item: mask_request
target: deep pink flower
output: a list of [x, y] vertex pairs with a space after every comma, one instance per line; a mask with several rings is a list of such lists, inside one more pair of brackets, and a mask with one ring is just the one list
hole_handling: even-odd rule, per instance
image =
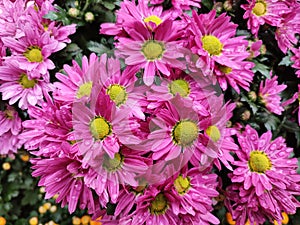
[[22, 122], [20, 117], [19, 116], [17, 111], [11, 106], [7, 105], [5, 110], [4, 111], [0, 111], [0, 136], [9, 131], [14, 135], [18, 135], [21, 132], [22, 128]]
[[297, 100], [298, 100], [298, 105], [295, 110], [294, 113], [297, 109], [298, 111], [298, 123], [300, 127], [300, 108], [299, 110], [300, 106], [300, 84], [298, 84], [298, 92], [294, 93], [294, 95], [289, 99], [282, 103], [282, 106], [285, 107], [293, 103]]
[[282, 52], [286, 54], [289, 49], [291, 49], [292, 46], [297, 44], [298, 40], [295, 35], [300, 33], [300, 8], [299, 4], [296, 4], [291, 10], [290, 12], [284, 15], [283, 15], [281, 23], [278, 26], [276, 30], [275, 37], [278, 43], [278, 47], [280, 48]]
[[[55, 65], [49, 58], [51, 54], [57, 51], [57, 47], [59, 42], [51, 38], [48, 33], [39, 34], [36, 30], [32, 29], [31, 25], [28, 23], [26, 23], [23, 28], [25, 35], [17, 39], [12, 37], [3, 37], [2, 40], [5, 46], [11, 49], [12, 55], [6, 58], [6, 60], [15, 60], [18, 62], [19, 68], [27, 71], [31, 72], [29, 75], [31, 79], [39, 78], [48, 74], [48, 70], [54, 69]], [[31, 71], [35, 71], [34, 73]]]
[[247, 23], [248, 29], [257, 37], [260, 26], [266, 23], [273, 26], [280, 26], [280, 24], [282, 20], [282, 15], [290, 12], [290, 10], [288, 6], [285, 2], [286, 1], [276, 0], [247, 0], [248, 4], [241, 5], [242, 8], [246, 11], [243, 17], [244, 19], [248, 19]]
[[239, 93], [239, 86], [248, 89], [254, 75], [251, 69], [254, 65], [253, 63], [244, 61], [251, 55], [247, 50], [248, 46], [248, 42], [243, 36], [235, 37], [236, 29], [237, 25], [229, 21], [231, 18], [224, 13], [215, 19], [217, 11], [213, 10], [207, 14], [201, 14], [199, 15], [193, 10], [193, 17], [187, 19], [190, 23], [189, 31], [187, 34], [187, 38], [189, 41], [189, 46], [193, 54], [198, 56], [194, 66], [190, 64], [194, 67], [201, 71], [203, 75], [208, 77], [214, 85], [218, 82], [222, 89], [226, 90], [229, 83]]
[[143, 69], [143, 80], [146, 85], [149, 86], [153, 84], [155, 75], [158, 73], [164, 76], [170, 76], [170, 68], [177, 68], [184, 69], [185, 65], [179, 59], [184, 57], [182, 48], [183, 44], [179, 41], [176, 40], [183, 35], [178, 30], [171, 20], [166, 20], [156, 29], [154, 35], [146, 29], [142, 23], [136, 23], [134, 28], [127, 30], [131, 38], [120, 38], [118, 43], [116, 45], [120, 57], [125, 59], [125, 63], [128, 67], [136, 71]]
[[291, 61], [293, 61], [294, 62], [292, 66], [292, 67], [296, 69], [296, 74], [299, 79], [300, 77], [300, 47], [298, 48], [293, 48], [291, 49], [294, 55], [294, 56], [291, 57]]
[[189, 10], [192, 8], [190, 7], [195, 7], [200, 8], [201, 6], [200, 4], [201, 0], [172, 0], [172, 4], [174, 8], [182, 10]]
[[[281, 98], [279, 94], [288, 86], [284, 85], [285, 84], [278, 85], [277, 76], [273, 76], [272, 78], [264, 80], [266, 81], [260, 83], [259, 94], [260, 100], [265, 106], [269, 111], [279, 115], [281, 115], [281, 112], [284, 111], [284, 110], [281, 104]], [[272, 73], [270, 73], [270, 76], [272, 76]]]
[[[274, 220], [280, 221], [282, 217], [280, 212], [283, 211], [292, 214], [296, 213], [296, 209], [300, 204], [293, 195], [298, 195], [300, 188], [300, 175], [297, 174], [298, 160], [295, 158], [290, 158], [290, 153], [294, 150], [287, 147], [283, 138], [279, 137], [273, 140], [271, 131], [266, 132], [259, 137], [257, 131], [247, 125], [244, 132], [237, 134], [240, 151], [236, 151], [237, 158], [239, 159], [231, 163], [237, 167], [230, 176], [233, 185], [230, 190], [236, 190], [237, 197], [231, 196], [229, 200], [241, 199], [235, 202], [229, 203], [233, 218], [238, 220], [239, 225], [244, 224], [248, 217], [251, 222], [256, 222], [260, 224], [267, 218]], [[244, 206], [246, 202], [250, 209]], [[253, 216], [253, 211], [257, 216]]]

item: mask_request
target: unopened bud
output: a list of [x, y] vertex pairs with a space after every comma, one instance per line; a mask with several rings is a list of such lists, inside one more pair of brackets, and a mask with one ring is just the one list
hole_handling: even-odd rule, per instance
[[80, 14], [80, 11], [76, 8], [70, 8], [68, 11], [68, 13], [70, 16], [75, 18], [76, 17]]
[[250, 91], [248, 94], [249, 99], [254, 102], [257, 100], [257, 95], [254, 91]]
[[251, 113], [249, 110], [245, 110], [241, 115], [241, 120], [246, 121], [250, 119]]
[[93, 13], [91, 12], [86, 12], [85, 15], [85, 21], [88, 22], [93, 22], [95, 18]]

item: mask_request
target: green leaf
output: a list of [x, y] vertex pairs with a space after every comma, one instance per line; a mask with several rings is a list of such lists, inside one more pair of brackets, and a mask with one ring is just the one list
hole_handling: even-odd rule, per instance
[[53, 20], [51, 21], [55, 21], [59, 19], [59, 15], [58, 17], [57, 12], [53, 11], [49, 11], [46, 15], [43, 16], [43, 18]]
[[258, 62], [259, 61], [253, 61], [255, 62], [255, 66], [256, 67], [252, 68], [252, 70], [254, 73], [259, 72], [267, 78], [270, 79], [270, 72], [269, 67], [265, 65]]
[[213, 6], [213, 2], [210, 0], [202, 0], [201, 3], [207, 8], [211, 10]]
[[107, 53], [108, 56], [112, 55], [112, 50], [107, 47], [104, 45], [100, 43], [93, 41], [89, 41], [87, 44], [87, 48], [92, 52], [94, 52], [100, 55], [105, 54], [103, 53]]
[[113, 10], [115, 8], [115, 4], [108, 2], [104, 2], [102, 3], [104, 7], [110, 10]]
[[290, 56], [292, 56], [290, 51], [289, 51], [287, 56], [283, 57], [279, 64], [277, 65], [291, 66], [293, 63], [290, 58], [292, 57]]

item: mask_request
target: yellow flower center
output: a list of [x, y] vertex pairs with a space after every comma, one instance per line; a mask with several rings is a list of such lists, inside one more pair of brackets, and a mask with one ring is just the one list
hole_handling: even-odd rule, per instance
[[4, 111], [6, 118], [12, 120], [14, 117], [14, 112], [15, 111], [11, 110], [8, 109]]
[[142, 20], [146, 23], [152, 22], [156, 24], [157, 26], [161, 24], [162, 22], [162, 20], [158, 17], [156, 15], [153, 15], [149, 16], [143, 19], [145, 20]]
[[261, 151], [255, 150], [257, 151], [252, 151], [250, 154], [250, 158], [248, 162], [250, 170], [250, 171], [259, 173], [263, 173], [268, 170], [271, 169], [272, 165], [270, 160], [268, 156], [262, 151]]
[[104, 159], [103, 166], [106, 170], [110, 172], [114, 172], [121, 168], [122, 162], [123, 164], [124, 157], [119, 153], [115, 153], [114, 158], [110, 158], [107, 154], [105, 156], [104, 154]]
[[165, 213], [168, 207], [168, 203], [165, 196], [161, 193], [159, 193], [151, 203], [150, 208], [150, 213], [153, 214], [157, 215], [161, 215]]
[[89, 82], [84, 83], [80, 85], [76, 94], [76, 97], [79, 99], [83, 97], [84, 96], [85, 96], [89, 97], [91, 93], [93, 83], [91, 82], [93, 81], [89, 81]]
[[152, 40], [149, 40], [144, 43], [141, 50], [146, 59], [150, 61], [154, 61], [161, 58], [163, 55], [165, 48], [163, 43], [161, 42], [156, 41]]
[[219, 70], [225, 74], [230, 74], [228, 73], [232, 72], [232, 68], [222, 65], [218, 65]]
[[255, 14], [257, 16], [262, 16], [266, 13], [267, 9], [266, 6], [266, 2], [264, 1], [257, 1], [253, 9], [252, 10], [253, 14]]
[[115, 102], [117, 106], [121, 106], [120, 105], [125, 103], [127, 99], [127, 93], [125, 87], [122, 86], [117, 84], [113, 84], [112, 86], [111, 84], [107, 90], [107, 93], [110, 97], [111, 100]]
[[221, 135], [220, 131], [217, 126], [213, 125], [211, 126], [209, 126], [205, 131], [208, 136], [215, 142], [216, 142], [220, 139]]
[[183, 146], [188, 146], [190, 145], [197, 139], [199, 130], [197, 125], [195, 122], [186, 120], [188, 121], [180, 121], [173, 127], [172, 132], [172, 138], [175, 143], [175, 144]]
[[43, 23], [42, 23], [44, 30], [44, 31], [48, 31], [49, 26], [47, 25], [49, 24]]
[[203, 49], [207, 51], [210, 55], [220, 55], [221, 51], [222, 53], [223, 45], [218, 38], [212, 35], [206, 35], [202, 37], [202, 45]]
[[190, 179], [188, 177], [184, 178], [183, 179], [182, 175], [179, 175], [174, 182], [174, 186], [177, 192], [181, 195], [185, 194], [188, 190], [190, 187]]
[[175, 96], [177, 93], [182, 97], [187, 97], [189, 95], [190, 91], [189, 83], [187, 81], [180, 79], [172, 81], [169, 85], [169, 92]]
[[112, 129], [111, 124], [102, 117], [96, 117], [91, 121], [90, 126], [90, 130], [94, 138], [100, 140], [98, 139], [102, 140], [108, 136], [112, 133]]
[[41, 48], [40, 48], [37, 46], [32, 46], [28, 48], [27, 49], [24, 53], [23, 53], [25, 57], [26, 57], [29, 62], [42, 62], [43, 60], [42, 51], [41, 53]]
[[21, 76], [19, 80], [19, 84], [21, 84], [23, 88], [27, 89], [28, 88], [33, 88], [35, 85], [37, 81], [35, 79], [29, 80], [27, 75], [23, 73], [22, 75], [21, 73]]

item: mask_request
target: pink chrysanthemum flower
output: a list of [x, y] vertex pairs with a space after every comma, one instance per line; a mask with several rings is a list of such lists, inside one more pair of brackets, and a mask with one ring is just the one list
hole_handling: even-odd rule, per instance
[[172, 0], [172, 4], [175, 9], [186, 10], [190, 10], [192, 5], [193, 8], [194, 7], [200, 8], [201, 6], [200, 4], [201, 0]]
[[4, 111], [0, 111], [0, 136], [5, 133], [9, 131], [14, 135], [16, 135], [20, 133], [22, 129], [22, 121], [18, 114], [18, 112], [11, 106], [7, 105], [5, 110]]
[[[261, 211], [260, 215], [265, 214], [263, 218], [270, 218], [279, 221], [282, 219], [281, 212], [282, 211], [292, 214], [296, 213], [296, 209], [300, 204], [293, 195], [298, 195], [300, 188], [300, 177], [297, 173], [297, 158], [290, 158], [290, 153], [294, 150], [285, 146], [285, 141], [281, 136], [272, 141], [272, 134], [270, 130], [259, 137], [257, 131], [247, 125], [244, 132], [237, 134], [238, 140], [241, 151], [236, 151], [237, 158], [239, 159], [231, 163], [237, 167], [230, 176], [231, 180], [237, 187], [233, 188], [239, 192], [235, 193], [242, 199], [237, 203], [237, 209], [232, 211], [234, 219], [238, 219], [239, 224], [244, 224], [248, 217], [253, 224], [255, 217], [250, 217], [251, 212], [247, 212], [247, 208], [243, 209], [238, 204], [247, 201], [250, 207]], [[260, 219], [254, 222], [262, 223]], [[254, 201], [256, 197], [258, 201]], [[240, 215], [243, 217], [239, 219]]]
[[[57, 50], [58, 42], [50, 37], [46, 32], [41, 35], [35, 30], [28, 23], [24, 25], [24, 30], [25, 36], [16, 39], [12, 37], [3, 37], [2, 40], [5, 46], [11, 50], [12, 54], [5, 60], [15, 60], [19, 63], [19, 68], [31, 72], [29, 75], [31, 79], [38, 78], [47, 75], [48, 71], [55, 68], [54, 63], [48, 57]], [[35, 71], [34, 73], [31, 71]]]
[[93, 97], [91, 99], [90, 107], [80, 102], [73, 104], [73, 123], [74, 135], [78, 141], [79, 151], [84, 156], [83, 161], [90, 165], [97, 165], [97, 167], [101, 167], [101, 165], [97, 164], [99, 155], [106, 153], [112, 160], [120, 149], [120, 145], [123, 144], [128, 146], [137, 144], [141, 141], [134, 134], [133, 130], [138, 129], [138, 124], [131, 123], [129, 120], [131, 109], [128, 108], [118, 109], [115, 104], [108, 95], [104, 94], [95, 88], [92, 92]]
[[[265, 106], [269, 111], [279, 115], [281, 115], [281, 112], [284, 111], [284, 110], [281, 104], [281, 98], [279, 94], [288, 86], [284, 85], [285, 84], [278, 85], [277, 76], [274, 76], [270, 79], [266, 79], [265, 82], [261, 82], [260, 85], [259, 92], [260, 102], [265, 105]], [[272, 73], [270, 73], [270, 76], [272, 76]]]
[[25, 120], [22, 124], [24, 128], [24, 132], [19, 137], [25, 141], [24, 147], [32, 153], [38, 156], [50, 157], [59, 154], [60, 149], [63, 142], [75, 140], [72, 138], [70, 133], [72, 129], [72, 117], [71, 110], [65, 107], [61, 107], [50, 100], [46, 102], [41, 103], [41, 106], [30, 106], [28, 109], [28, 113], [31, 119], [29, 120]]
[[298, 123], [300, 127], [300, 84], [298, 84], [298, 92], [294, 93], [294, 94], [291, 99], [289, 99], [282, 103], [282, 106], [285, 107], [293, 103], [297, 100], [298, 100], [298, 105], [295, 110], [294, 113], [297, 109], [298, 111]]
[[257, 37], [260, 26], [266, 23], [273, 26], [279, 26], [282, 20], [282, 15], [290, 12], [290, 10], [288, 6], [284, 1], [278, 0], [247, 0], [248, 4], [241, 5], [242, 8], [246, 11], [243, 17], [244, 19], [248, 19], [247, 24], [248, 28]]
[[249, 85], [254, 75], [251, 69], [254, 65], [253, 63], [244, 61], [250, 55], [248, 51], [247, 52], [248, 42], [243, 36], [235, 37], [236, 29], [237, 25], [229, 21], [231, 18], [224, 13], [215, 19], [217, 11], [213, 10], [207, 14], [202, 14], [198, 15], [194, 10], [192, 19], [189, 19], [191, 24], [187, 36], [192, 53], [199, 56], [194, 65], [203, 71], [204, 76], [208, 76], [215, 85], [217, 81], [223, 90], [227, 89], [229, 83], [235, 90], [239, 92], [239, 85], [244, 88], [248, 89]]
[[56, 157], [46, 158], [36, 158], [31, 160], [32, 164], [33, 164], [32, 169], [34, 170], [32, 174], [35, 177], [40, 177], [38, 185], [45, 187], [46, 194], [45, 198], [48, 199], [58, 194], [58, 198], [56, 200], [57, 203], [61, 203], [62, 208], [68, 204], [68, 209], [71, 214], [79, 207], [81, 209], [88, 209], [90, 213], [94, 213], [97, 207], [97, 199], [94, 195], [92, 190], [85, 184], [84, 179], [87, 175], [88, 169], [82, 167], [81, 161], [74, 159], [70, 158], [65, 155], [56, 156]]
[[179, 156], [185, 157], [183, 158], [190, 157], [195, 151], [199, 157], [203, 154], [205, 154], [212, 158], [217, 158], [217, 153], [211, 148], [207, 148], [203, 145], [201, 132], [203, 129], [201, 126], [201, 120], [203, 117], [196, 112], [190, 105], [186, 106], [185, 101], [178, 96], [171, 101], [166, 103], [164, 108], [160, 109], [155, 115], [155, 117], [150, 121], [157, 126], [149, 135], [148, 139], [151, 144], [150, 149], [153, 153], [152, 158], [155, 160], [161, 159], [166, 160], [170, 160], [175, 159]]
[[275, 37], [277, 41], [278, 45], [282, 52], [286, 54], [287, 52], [292, 46], [297, 44], [298, 40], [295, 35], [300, 33], [300, 6], [297, 4], [292, 8], [290, 12], [283, 16], [282, 21], [276, 30]]
[[293, 61], [294, 62], [292, 66], [294, 68], [297, 70], [296, 73], [297, 77], [300, 78], [300, 47], [298, 48], [293, 48], [291, 49], [294, 55], [294, 56], [291, 57], [291, 61]]
[[0, 155], [12, 155], [16, 153], [19, 148], [23, 145], [23, 140], [19, 138], [19, 134], [20, 134], [22, 130], [21, 119], [18, 114], [16, 110], [12, 107], [8, 105], [7, 105], [5, 110], [4, 111], [0, 111], [0, 143], [2, 143], [2, 145], [0, 151]]
[[125, 63], [128, 67], [136, 71], [144, 68], [143, 79], [144, 83], [148, 86], [153, 84], [155, 75], [159, 72], [165, 76], [170, 76], [170, 68], [177, 68], [184, 69], [184, 63], [178, 60], [184, 56], [181, 49], [183, 45], [180, 41], [176, 40], [182, 36], [171, 20], [166, 20], [158, 26], [153, 35], [146, 29], [142, 23], [136, 23], [135, 28], [129, 29], [130, 38], [120, 38], [118, 43], [116, 45], [119, 54], [121, 58], [125, 58]]
[[42, 78], [36, 79], [31, 79], [29, 73], [24, 70], [20, 69], [17, 61], [13, 60], [9, 60], [4, 63], [4, 65], [0, 67], [0, 79], [2, 83], [0, 87], [0, 91], [4, 100], [9, 100], [9, 104], [11, 105], [19, 101], [18, 104], [19, 108], [23, 109], [27, 109], [30, 105], [33, 106], [41, 102], [43, 98], [45, 93], [51, 91], [52, 86], [49, 82], [49, 74], [45, 75], [43, 80]]
[[96, 54], [92, 53], [89, 57], [83, 56], [81, 64], [82, 64], [81, 68], [78, 63], [74, 59], [72, 62], [72, 66], [66, 65], [66, 63], [63, 67], [65, 73], [56, 73], [56, 77], [59, 81], [54, 83], [55, 88], [53, 95], [54, 99], [64, 104], [68, 105], [72, 105], [74, 101], [81, 101], [86, 98], [89, 99], [93, 85], [93, 81], [97, 80], [96, 76], [99, 76], [95, 73], [96, 69], [95, 67], [96, 63], [99, 59]]
[[200, 173], [197, 167], [189, 170], [185, 167], [180, 173], [172, 177], [166, 185], [166, 189], [171, 189], [167, 195], [173, 196], [170, 199], [174, 198], [170, 207], [175, 214], [180, 218], [181, 224], [196, 225], [201, 224], [205, 225], [214, 224], [219, 224], [219, 220], [210, 212], [213, 210], [212, 203], [213, 203], [212, 199], [220, 194], [216, 190], [217, 183], [216, 180], [217, 176], [214, 174]]
[[204, 165], [213, 162], [220, 171], [221, 169], [221, 161], [228, 169], [233, 170], [229, 162], [235, 161], [231, 154], [233, 152], [238, 151], [238, 146], [234, 142], [231, 137], [232, 133], [232, 129], [227, 128], [226, 125], [227, 121], [232, 117], [232, 112], [235, 108], [235, 104], [227, 102], [228, 103], [224, 104], [224, 96], [220, 95], [219, 97], [214, 96], [208, 97], [208, 111], [210, 116], [201, 119], [200, 126], [203, 131], [204, 129], [204, 134], [201, 138], [202, 144], [207, 148], [211, 149], [211, 151], [216, 152], [218, 156], [217, 158], [210, 158], [208, 155], [202, 154], [198, 151], [196, 151], [191, 159], [191, 163], [195, 166]]
[[[113, 158], [110, 158], [107, 153], [103, 152], [99, 152], [96, 160], [89, 162], [90, 166], [96, 170], [90, 171], [85, 179], [85, 183], [91, 188], [94, 189], [99, 196], [103, 195], [110, 197], [105, 201], [110, 201], [110, 203], [116, 203], [119, 196], [120, 185], [124, 186], [126, 184], [133, 186], [138, 186], [138, 182], [135, 178], [145, 173], [149, 166], [145, 163], [146, 159], [138, 152], [136, 150], [130, 149], [124, 146], [121, 146], [119, 151], [115, 154]], [[104, 201], [103, 208], [108, 203]]]
[[175, 19], [178, 15], [177, 11], [169, 10], [163, 10], [163, 6], [157, 6], [149, 7], [148, 2], [143, 0], [139, 0], [137, 6], [134, 1], [130, 1], [126, 0], [120, 3], [120, 8], [116, 13], [116, 23], [105, 23], [101, 24], [100, 33], [110, 35], [115, 35], [117, 39], [120, 37], [126, 37], [128, 28], [134, 28], [136, 22], [142, 23], [146, 27], [151, 31], [156, 29], [161, 23], [168, 19]]
[[180, 219], [173, 211], [171, 207], [174, 203], [174, 199], [164, 191], [164, 188], [157, 187], [151, 186], [144, 190], [142, 195], [137, 196], [136, 201], [137, 206], [130, 216], [131, 216], [130, 225], [141, 224], [179, 224]]

